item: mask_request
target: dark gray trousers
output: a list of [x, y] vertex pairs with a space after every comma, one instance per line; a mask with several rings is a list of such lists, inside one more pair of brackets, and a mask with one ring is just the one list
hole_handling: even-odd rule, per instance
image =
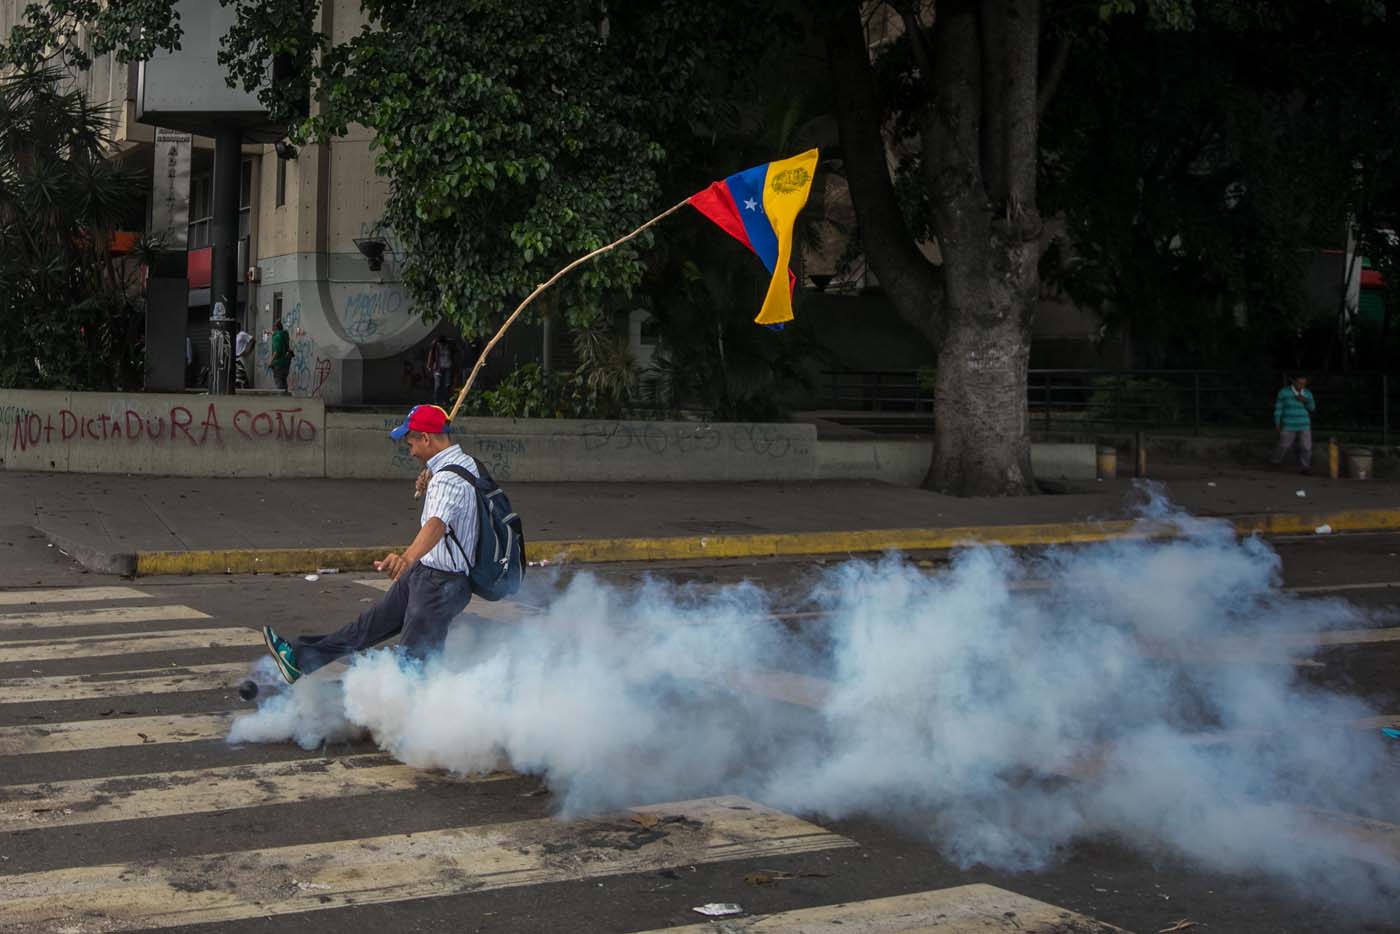
[[330, 634], [299, 637], [294, 644], [297, 665], [305, 675], [343, 656], [364, 650], [402, 633], [401, 645], [408, 656], [422, 660], [442, 647], [452, 620], [468, 605], [471, 597], [470, 581], [466, 574], [441, 571], [417, 563], [395, 581], [383, 598], [360, 615], [357, 620]]

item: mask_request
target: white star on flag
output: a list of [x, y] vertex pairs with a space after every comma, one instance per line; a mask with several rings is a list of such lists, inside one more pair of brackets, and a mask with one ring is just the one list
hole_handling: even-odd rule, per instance
[[751, 198], [745, 201], [744, 205], [746, 210], [752, 211], [757, 210], [757, 203], [755, 199]]

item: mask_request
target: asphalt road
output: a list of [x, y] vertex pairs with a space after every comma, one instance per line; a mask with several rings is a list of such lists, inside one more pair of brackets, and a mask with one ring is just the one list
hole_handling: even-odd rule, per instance
[[[353, 616], [378, 594], [356, 575], [118, 580], [83, 573], [43, 543], [8, 532], [10, 543], [0, 580], [0, 740], [0, 932], [79, 932], [150, 928], [199, 931], [369, 931], [640, 932], [706, 921], [692, 909], [707, 903], [738, 903], [746, 918], [847, 904], [846, 914], [818, 913], [804, 929], [905, 930], [909, 924], [877, 927], [881, 912], [924, 912], [929, 931], [1129, 931], [1284, 932], [1400, 931], [1400, 741], [1382, 739], [1375, 725], [1354, 728], [1359, 741], [1379, 745], [1389, 764], [1358, 827], [1380, 852], [1359, 869], [1397, 900], [1348, 901], [1327, 878], [1295, 887], [1247, 869], [1226, 875], [1104, 833], [1077, 838], [1042, 868], [1016, 872], [955, 864], [935, 829], [939, 815], [891, 806], [882, 818], [835, 818], [770, 810], [721, 786], [681, 802], [635, 801], [636, 812], [558, 817], [560, 796], [544, 777], [511, 773], [459, 777], [400, 764], [364, 739], [305, 750], [289, 743], [228, 745], [227, 717], [251, 710], [232, 689], [261, 651], [252, 631], [268, 620], [290, 633], [326, 630]], [[1400, 623], [1400, 536], [1364, 535], [1277, 542], [1284, 585], [1306, 601], [1349, 600], [1376, 637]], [[668, 579], [694, 596], [748, 580], [766, 590], [783, 623], [820, 651], [826, 632], [809, 593], [835, 561], [602, 567], [594, 572], [612, 586], [634, 590], [647, 576]], [[1360, 641], [1310, 647], [1298, 683], [1362, 698], [1377, 715], [1400, 715], [1400, 641]], [[573, 576], [553, 569], [533, 575], [531, 599], [541, 603]], [[947, 571], [941, 557], [913, 557], [914, 568], [932, 576]], [[745, 930], [742, 918], [716, 930]]]

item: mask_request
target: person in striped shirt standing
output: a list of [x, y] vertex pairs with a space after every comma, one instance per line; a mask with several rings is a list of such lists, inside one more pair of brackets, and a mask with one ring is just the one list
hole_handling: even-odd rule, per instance
[[263, 627], [264, 639], [276, 665], [288, 683], [339, 658], [363, 650], [402, 634], [400, 646], [409, 657], [420, 659], [441, 648], [452, 620], [469, 604], [472, 593], [468, 572], [478, 537], [477, 499], [474, 488], [463, 478], [442, 467], [457, 463], [479, 478], [481, 472], [475, 461], [450, 439], [447, 413], [436, 404], [414, 406], [403, 423], [389, 433], [395, 441], [406, 441], [411, 455], [424, 464], [428, 473], [419, 533], [403, 553], [390, 553], [374, 565], [394, 582], [384, 597], [349, 624], [333, 633], [298, 637], [293, 643], [268, 627]]
[[1311, 432], [1311, 413], [1315, 412], [1315, 401], [1307, 386], [1307, 377], [1295, 375], [1290, 384], [1279, 390], [1274, 407], [1274, 421], [1280, 436], [1278, 445], [1271, 459], [1272, 464], [1280, 464], [1296, 443], [1299, 449], [1298, 458], [1301, 473], [1308, 473], [1311, 466], [1312, 441]]

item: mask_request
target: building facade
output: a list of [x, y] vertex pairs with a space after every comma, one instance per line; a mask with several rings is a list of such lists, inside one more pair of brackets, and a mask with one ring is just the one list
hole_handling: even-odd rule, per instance
[[[239, 326], [257, 337], [250, 373], [257, 389], [272, 389], [268, 340], [274, 319], [280, 318], [291, 333], [294, 356], [288, 387], [294, 395], [319, 397], [334, 405], [418, 398], [431, 386], [425, 370], [426, 352], [437, 329], [417, 311], [400, 283], [401, 252], [391, 233], [378, 227], [389, 183], [375, 174], [368, 130], [354, 126], [345, 137], [301, 147], [292, 158], [281, 158], [272, 143], [245, 143], [240, 174], [238, 247], [241, 278], [235, 316]], [[160, 347], [186, 346], [185, 386], [202, 387], [209, 360], [213, 139], [198, 135], [156, 135], [161, 128], [141, 120], [142, 68], [99, 57], [90, 70], [73, 74], [71, 81], [94, 102], [111, 106], [112, 158], [147, 173], [153, 182], [145, 233], [170, 216], [181, 217], [184, 249], [187, 304], [183, 339], [164, 334]], [[216, 0], [186, 0], [179, 5], [187, 50], [222, 34], [228, 14]], [[341, 41], [358, 32], [364, 20], [356, 0], [336, 0], [321, 5], [321, 27]], [[22, 20], [26, 0], [0, 0], [0, 35]], [[376, 240], [385, 244], [380, 269], [372, 269], [355, 241]], [[158, 325], [169, 329], [179, 325], [166, 316]]]

